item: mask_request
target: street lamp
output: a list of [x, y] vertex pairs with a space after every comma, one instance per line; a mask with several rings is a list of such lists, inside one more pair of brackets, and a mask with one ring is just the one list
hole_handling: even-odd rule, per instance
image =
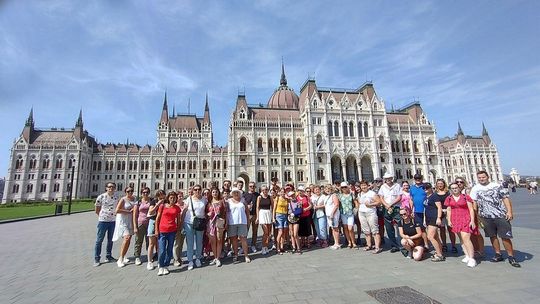
[[71, 213], [72, 198], [73, 190], [74, 177], [75, 165], [76, 160], [74, 159], [72, 159], [71, 164], [71, 178], [69, 191], [68, 204], [68, 215], [72, 214]]

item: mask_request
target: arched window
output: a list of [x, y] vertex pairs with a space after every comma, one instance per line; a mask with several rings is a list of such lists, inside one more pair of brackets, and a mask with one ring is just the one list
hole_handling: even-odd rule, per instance
[[274, 148], [274, 152], [278, 152], [279, 150], [278, 140], [276, 139], [274, 139], [274, 145], [273, 143]]
[[263, 152], [263, 142], [262, 138], [259, 138], [258, 141], [258, 152]]
[[354, 126], [352, 121], [350, 122], [349, 123], [349, 135], [350, 137], [354, 137]]
[[198, 142], [194, 141], [193, 143], [192, 141], [191, 152], [198, 152]]
[[208, 164], [206, 160], [203, 160], [202, 164], [202, 168], [203, 170], [207, 169]]
[[331, 121], [329, 121], [328, 124], [328, 134], [329, 136], [333, 136], [333, 125]]
[[269, 152], [273, 152], [273, 141], [274, 140], [270, 139], [268, 141], [268, 150]]
[[432, 152], [433, 146], [433, 144], [431, 139], [428, 139], [427, 144], [428, 152]]
[[337, 121], [335, 121], [334, 124], [334, 136], [339, 136], [339, 125]]
[[289, 139], [288, 138], [286, 142], [287, 146], [287, 152], [291, 152], [291, 140]]
[[155, 170], [160, 170], [160, 164], [161, 164], [159, 160], [156, 160], [155, 163]]
[[282, 139], [281, 142], [281, 151], [284, 152], [286, 151], [286, 143], [285, 139]]
[[241, 137], [240, 140], [240, 150], [241, 152], [245, 152], [246, 151], [247, 141], [245, 137]]
[[419, 151], [418, 143], [417, 140], [414, 140], [413, 143], [413, 148], [415, 153], [418, 153]]
[[298, 139], [296, 141], [296, 152], [301, 152], [301, 141], [302, 140]]
[[348, 124], [345, 120], [343, 123], [342, 121], [343, 135], [345, 137], [349, 136], [348, 135]]
[[364, 122], [364, 129], [363, 136], [365, 137], [369, 137], [368, 123], [366, 122]]
[[187, 152], [188, 150], [188, 142], [186, 141], [182, 141], [181, 146], [181, 148], [183, 152]]
[[298, 170], [300, 171], [297, 171], [297, 177], [296, 175], [297, 181], [304, 181], [304, 172], [302, 170]]
[[363, 137], [364, 136], [363, 134], [362, 123], [360, 120], [357, 125], [358, 131], [358, 135], [359, 137]]

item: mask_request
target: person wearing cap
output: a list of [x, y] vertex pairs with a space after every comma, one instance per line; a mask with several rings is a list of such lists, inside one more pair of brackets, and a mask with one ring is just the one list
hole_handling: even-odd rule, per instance
[[429, 183], [425, 183], [424, 186], [426, 194], [426, 199], [424, 203], [425, 207], [424, 218], [424, 224], [427, 228], [427, 235], [428, 239], [434, 247], [436, 254], [432, 257], [431, 261], [436, 262], [444, 261], [445, 259], [442, 250], [442, 243], [440, 239], [439, 231], [439, 227], [442, 223], [442, 204], [439, 200], [439, 196], [434, 195], [433, 186]]
[[350, 190], [349, 183], [345, 181], [340, 184], [340, 193], [334, 197], [334, 204], [339, 204], [339, 208], [341, 220], [344, 227], [344, 233], [346, 237], [348, 243], [348, 247], [352, 248], [356, 247], [356, 242], [354, 234], [354, 215], [353, 209], [357, 204], [356, 200]]
[[426, 227], [423, 225], [424, 219], [424, 202], [426, 198], [426, 193], [424, 188], [423, 177], [422, 175], [418, 173], [414, 175], [414, 184], [410, 186], [410, 193], [412, 200], [413, 204], [413, 208], [414, 222], [421, 224], [423, 244], [428, 249], [428, 243], [426, 231]]
[[240, 239], [246, 263], [252, 262], [248, 254], [249, 254], [247, 242], [247, 232], [250, 214], [246, 204], [242, 200], [242, 191], [238, 188], [231, 188], [231, 198], [227, 202], [228, 211], [227, 215], [228, 235], [231, 241], [233, 252], [233, 263], [236, 263], [238, 259], [238, 240]]
[[308, 238], [311, 233], [311, 224], [310, 222], [312, 205], [310, 199], [306, 194], [304, 186], [298, 186], [298, 194], [296, 198], [297, 202], [302, 206], [303, 211], [298, 222], [299, 226], [298, 236], [300, 237], [300, 249], [305, 248], [303, 247], [308, 247]]
[[384, 217], [384, 224], [387, 235], [390, 242], [391, 248], [392, 253], [399, 251], [401, 247], [397, 240], [396, 235], [396, 230], [393, 221], [397, 223], [400, 219], [399, 212], [399, 205], [401, 201], [401, 188], [398, 184], [393, 181], [393, 176], [389, 171], [383, 175], [384, 183], [379, 190], [379, 194], [382, 203], [385, 208]]
[[334, 187], [331, 183], [325, 186], [324, 192], [326, 196], [324, 205], [325, 207], [325, 212], [327, 219], [327, 224], [331, 231], [333, 237], [334, 243], [330, 248], [333, 250], [340, 249], [341, 247], [339, 229], [339, 220], [340, 216], [339, 205], [339, 199], [335, 198]]

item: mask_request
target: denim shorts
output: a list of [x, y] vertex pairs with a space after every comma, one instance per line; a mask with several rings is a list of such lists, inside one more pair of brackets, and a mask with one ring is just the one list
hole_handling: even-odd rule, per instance
[[282, 228], [287, 228], [289, 224], [288, 221], [288, 215], [286, 214], [281, 214], [277, 213], [276, 215], [276, 219], [275, 228], [281, 229]]
[[352, 226], [354, 226], [354, 216], [352, 213], [351, 215], [341, 214], [341, 220], [343, 225]]
[[147, 234], [147, 236], [153, 236], [155, 233], [155, 219], [149, 219]]

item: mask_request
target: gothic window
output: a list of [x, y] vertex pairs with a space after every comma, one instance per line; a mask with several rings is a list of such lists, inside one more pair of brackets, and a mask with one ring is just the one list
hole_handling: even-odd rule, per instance
[[246, 119], [246, 113], [244, 109], [243, 108], [240, 110], [239, 117], [241, 119]]
[[329, 136], [333, 136], [333, 125], [331, 121], [329, 121], [328, 124], [328, 134]]
[[161, 164], [159, 160], [156, 160], [155, 163], [155, 170], [160, 170], [160, 166]]
[[297, 171], [297, 181], [304, 181], [304, 172], [302, 170], [298, 170], [300, 171]]
[[350, 137], [354, 137], [354, 126], [352, 121], [350, 122], [349, 123], [349, 135]]
[[284, 172], [284, 176], [283, 180], [286, 182], [288, 182], [292, 181], [291, 174], [291, 172], [287, 170], [285, 171]]
[[202, 169], [205, 170], [207, 169], [208, 164], [206, 160], [203, 160], [202, 165]]
[[301, 141], [302, 140], [298, 139], [296, 141], [296, 152], [301, 152]]
[[364, 136], [363, 134], [362, 123], [360, 120], [357, 125], [358, 131], [358, 137], [362, 137]]
[[324, 169], [321, 168], [317, 170], [317, 180], [325, 180]]
[[287, 146], [287, 152], [291, 152], [291, 140], [289, 139], [288, 138], [286, 142]]
[[63, 160], [60, 158], [56, 160], [56, 169], [62, 169], [63, 165]]
[[32, 193], [33, 191], [33, 184], [28, 184], [26, 188], [26, 193]]
[[369, 137], [368, 127], [368, 123], [366, 122], [364, 122], [364, 129], [363, 136], [365, 137]]
[[273, 143], [274, 151], [274, 152], [278, 152], [279, 151], [278, 148], [279, 148], [278, 144], [278, 140], [276, 139], [274, 139], [274, 145]]
[[257, 174], [257, 182], [263, 183], [264, 181], [265, 183], [265, 172], [263, 171], [258, 171]]
[[59, 183], [55, 183], [53, 187], [53, 192], [57, 193], [58, 192], [60, 191], [60, 185]]
[[344, 122], [342, 122], [343, 133], [343, 137], [347, 137], [348, 135], [348, 124], [345, 120]]
[[188, 150], [188, 145], [187, 141], [182, 141], [181, 145], [182, 151], [187, 152]]
[[22, 157], [23, 156], [19, 155], [17, 160], [16, 161], [15, 168], [18, 169], [22, 169], [23, 167], [23, 162]]
[[247, 141], [245, 137], [241, 137], [240, 140], [240, 150], [241, 152], [245, 152], [246, 151]]
[[417, 140], [414, 140], [413, 142], [414, 152], [417, 153], [419, 152], [419, 149]]
[[263, 142], [262, 138], [259, 138], [258, 141], [258, 145], [257, 143], [258, 148], [258, 152], [263, 152]]
[[281, 151], [284, 152], [286, 151], [286, 144], [285, 139], [282, 139], [281, 142]]
[[433, 144], [431, 139], [428, 139], [427, 144], [428, 152], [432, 152], [433, 148]]
[[12, 189], [12, 193], [18, 193], [19, 191], [19, 184], [14, 184]]
[[337, 121], [335, 121], [334, 124], [334, 136], [339, 136], [339, 126]]

